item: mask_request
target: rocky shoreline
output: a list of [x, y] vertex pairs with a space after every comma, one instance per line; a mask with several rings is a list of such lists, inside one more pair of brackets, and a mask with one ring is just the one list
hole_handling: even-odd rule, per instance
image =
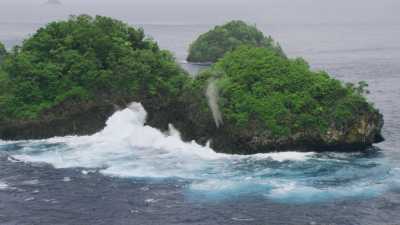
[[[206, 145], [209, 141], [211, 147], [218, 152], [237, 154], [253, 154], [257, 153], [294, 150], [299, 151], [360, 151], [384, 140], [380, 132], [383, 125], [383, 116], [379, 114], [366, 114], [351, 126], [346, 129], [340, 130], [333, 127], [325, 134], [314, 133], [314, 134], [301, 133], [278, 139], [267, 135], [263, 136], [249, 132], [253, 129], [247, 129], [241, 133], [232, 133], [235, 128], [228, 124], [217, 128], [210, 112], [202, 114], [195, 104], [176, 103], [173, 107], [155, 107], [155, 102], [147, 101], [143, 104], [148, 113], [147, 125], [151, 126], [167, 132], [169, 124], [174, 125], [181, 133], [183, 140], [188, 141], [194, 140], [200, 144]], [[0, 123], [0, 139], [7, 140], [40, 139], [71, 135], [90, 135], [100, 131], [105, 127], [107, 119], [115, 112], [128, 106], [124, 101], [94, 103], [69, 106], [75, 110], [61, 116], [48, 118], [32, 121], [13, 121]]]

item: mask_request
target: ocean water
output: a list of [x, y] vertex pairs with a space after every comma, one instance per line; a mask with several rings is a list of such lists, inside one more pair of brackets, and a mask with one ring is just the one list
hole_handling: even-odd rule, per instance
[[279, 41], [290, 57], [304, 57], [315, 70], [326, 69], [332, 76], [347, 82], [368, 81], [371, 94], [367, 96], [385, 116], [384, 136], [387, 140], [363, 152], [353, 153], [342, 153], [288, 152], [241, 156], [216, 153], [209, 147], [181, 141], [178, 131], [171, 124], [169, 132], [163, 133], [156, 129], [145, 125], [146, 112], [138, 102], [110, 117], [104, 130], [91, 136], [56, 137], [44, 140], [0, 141], [0, 224], [184, 224], [283, 224], [398, 225], [400, 220], [400, 51], [400, 20], [394, 13], [400, 6], [396, 1], [385, 0], [381, 2], [355, 0], [346, 4], [341, 0], [336, 4], [303, 0], [291, 4], [287, 1], [256, 1], [252, 4], [245, 4], [238, 0], [223, 10], [228, 1], [216, 3], [186, 3], [176, 0], [168, 4], [155, 1], [137, 4], [118, 1], [121, 5], [105, 3], [80, 5], [74, 2], [55, 7], [26, 3], [30, 7], [22, 7], [22, 0], [18, 3], [0, 3], [0, 40], [10, 48], [27, 37], [50, 20], [66, 18], [68, 14], [85, 13], [109, 15], [122, 19], [132, 25], [144, 28], [147, 34], [157, 40], [160, 46], [173, 52], [179, 63], [193, 74], [204, 68], [185, 62], [188, 46], [199, 34], [226, 20], [236, 18], [256, 23], [259, 28]]
[[156, 129], [145, 125], [146, 112], [140, 103], [132, 103], [130, 107], [117, 113], [110, 117], [104, 130], [92, 136], [51, 138], [46, 140], [7, 142], [2, 143], [1, 149], [7, 152], [13, 161], [29, 163], [46, 163], [52, 165], [55, 169], [66, 168], [82, 168], [83, 173], [93, 170], [105, 176], [109, 176], [125, 178], [183, 179], [189, 182], [186, 191], [191, 198], [200, 195], [211, 200], [228, 198], [232, 196], [253, 194], [275, 201], [290, 203], [303, 203], [324, 201], [348, 197], [373, 197], [391, 189], [400, 187], [400, 178], [397, 173], [399, 169], [389, 163], [379, 150], [374, 148], [362, 153], [315, 153], [291, 152], [260, 154], [248, 156], [232, 155], [217, 153], [207, 146], [200, 146], [194, 142], [186, 143], [181, 140], [179, 132], [171, 125], [169, 133], [163, 133]]

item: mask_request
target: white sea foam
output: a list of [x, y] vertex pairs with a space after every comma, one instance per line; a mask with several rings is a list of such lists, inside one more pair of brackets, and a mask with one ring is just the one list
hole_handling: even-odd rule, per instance
[[[29, 142], [20, 153], [12, 156], [17, 159], [28, 162], [43, 162], [52, 164], [56, 168], [80, 167], [87, 168], [103, 168], [102, 172], [109, 175], [128, 177], [173, 177], [196, 178], [199, 172], [226, 164], [226, 160], [257, 160], [268, 159], [280, 161], [289, 160], [305, 160], [314, 153], [287, 152], [281, 153], [259, 154], [251, 156], [230, 155], [217, 153], [207, 146], [202, 146], [194, 142], [185, 143], [181, 140], [179, 132], [171, 125], [169, 132], [164, 133], [152, 127], [144, 125], [147, 114], [141, 104], [133, 103], [127, 109], [117, 112], [108, 119], [106, 128], [97, 134], [90, 136], [78, 136], [61, 137]], [[47, 144], [60, 144], [51, 146], [45, 151], [37, 151], [38, 146]]]
[[207, 85], [206, 95], [210, 109], [211, 109], [214, 120], [217, 127], [220, 127], [223, 123], [222, 113], [221, 113], [218, 102], [219, 102], [219, 92], [218, 88], [216, 84], [216, 80], [210, 80], [208, 86]]
[[[180, 137], [180, 133], [171, 124], [167, 133], [145, 125], [147, 113], [140, 103], [133, 103], [126, 109], [117, 112], [108, 119], [105, 129], [98, 133], [90, 136], [75, 136], [51, 138], [46, 140], [14, 142], [2, 142], [3, 145], [12, 144], [18, 145], [19, 149], [10, 155], [14, 159], [29, 162], [49, 163], [57, 168], [82, 168], [82, 172], [89, 175], [93, 171], [99, 171], [105, 175], [123, 177], [169, 178], [174, 177], [192, 180], [189, 188], [194, 191], [207, 192], [240, 192], [244, 193], [255, 191], [262, 193], [269, 198], [279, 200], [289, 198], [303, 200], [333, 196], [340, 196], [369, 192], [365, 188], [374, 187], [369, 191], [380, 189], [378, 185], [368, 185], [358, 188], [352, 184], [346, 184], [342, 187], [324, 188], [317, 188], [312, 185], [313, 181], [320, 178], [313, 173], [318, 173], [321, 166], [334, 166], [331, 174], [325, 175], [323, 179], [336, 181], [338, 176], [352, 177], [350, 173], [354, 170], [335, 166], [342, 164], [346, 166], [350, 165], [346, 155], [342, 155], [334, 160], [335, 156], [327, 157], [319, 157], [317, 153], [286, 152], [250, 155], [248, 156], [217, 153], [209, 147], [200, 145], [195, 142], [183, 142]], [[361, 175], [370, 172], [358, 169], [354, 179], [364, 179]], [[381, 173], [379, 166], [374, 172]]]
[[41, 182], [37, 179], [33, 179], [35, 180], [28, 180], [21, 182], [21, 184], [26, 185], [30, 185], [34, 186], [39, 184]]
[[4, 190], [9, 189], [9, 185], [6, 183], [2, 181], [0, 181], [0, 190]]

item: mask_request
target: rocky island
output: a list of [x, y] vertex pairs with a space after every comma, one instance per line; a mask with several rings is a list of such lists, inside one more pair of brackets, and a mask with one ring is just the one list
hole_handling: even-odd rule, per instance
[[383, 116], [364, 97], [367, 85], [364, 81], [356, 85], [343, 83], [330, 77], [325, 71], [317, 72], [311, 71], [306, 61], [300, 58], [291, 60], [283, 57], [271, 49], [243, 46], [227, 54], [209, 70], [204, 72], [197, 77], [191, 89], [185, 99], [193, 98], [186, 104], [192, 105], [186, 114], [189, 121], [176, 121], [178, 129], [189, 135], [187, 139], [194, 138], [202, 143], [212, 139], [211, 147], [230, 153], [251, 154], [255, 153], [287, 150], [344, 151], [363, 150], [374, 143], [383, 141], [381, 134], [383, 123]]
[[59, 0], [49, 0], [44, 3], [46, 5], [62, 5], [62, 2]]
[[116, 110], [124, 108], [132, 101], [141, 102], [149, 112], [151, 121], [153, 111], [163, 111], [166, 106], [174, 105], [184, 84], [188, 83], [189, 77], [176, 63], [174, 57], [168, 52], [160, 49], [154, 41], [147, 39], [141, 29], [135, 29], [119, 21], [106, 17], [98, 16], [94, 18], [84, 15], [71, 18], [67, 21], [49, 23], [45, 28], [39, 29], [32, 37], [24, 41], [23, 45], [14, 48], [6, 57], [1, 67], [0, 112], [0, 139], [34, 139], [73, 134], [81, 135], [94, 133], [102, 129], [108, 117], [112, 115]]
[[[130, 27], [124, 23], [107, 17], [73, 16], [67, 21], [50, 23], [6, 55], [0, 69], [0, 139], [36, 139], [56, 136], [92, 134], [104, 128], [107, 118], [133, 101], [141, 102], [148, 113], [147, 124], [166, 131], [171, 123], [182, 133], [182, 138], [187, 141], [194, 140], [202, 144], [210, 143], [215, 151], [236, 154], [251, 154], [263, 152], [292, 150], [341, 151], [361, 150], [383, 140], [381, 133], [384, 118], [364, 97], [366, 85], [363, 81], [356, 85], [343, 83], [330, 77], [326, 72], [313, 72], [304, 59], [288, 59], [279, 45], [254, 28], [238, 21], [228, 23], [229, 29], [248, 29], [257, 35], [252, 44], [240, 44], [227, 48], [210, 58], [188, 56], [195, 61], [220, 61], [194, 79], [178, 66], [172, 54], [159, 48], [155, 42], [145, 37], [143, 30]], [[237, 43], [229, 38], [214, 44]], [[193, 43], [191, 50], [198, 48]], [[202, 39], [208, 35], [203, 35], [198, 39]]]
[[188, 62], [199, 63], [213, 63], [222, 58], [224, 54], [237, 48], [242, 45], [246, 45], [256, 47], [262, 47], [270, 49], [274, 51], [281, 56], [286, 57], [279, 43], [274, 41], [271, 36], [266, 36], [255, 26], [249, 25], [242, 21], [230, 21], [222, 26], [217, 26], [211, 30], [201, 35], [190, 45], [187, 60]]

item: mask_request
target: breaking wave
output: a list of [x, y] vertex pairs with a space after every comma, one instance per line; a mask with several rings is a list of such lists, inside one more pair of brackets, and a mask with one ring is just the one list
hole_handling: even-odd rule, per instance
[[105, 175], [128, 178], [176, 178], [188, 181], [188, 194], [215, 197], [248, 194], [256, 194], [275, 201], [305, 202], [329, 200], [345, 197], [374, 196], [393, 187], [398, 185], [398, 171], [389, 165], [379, 151], [370, 151], [363, 153], [338, 153], [288, 152], [261, 154], [246, 156], [217, 153], [207, 146], [203, 146], [193, 142], [186, 143], [181, 140], [179, 132], [171, 125], [169, 131], [164, 133], [157, 129], [145, 125], [147, 113], [140, 103], [133, 103], [127, 109], [117, 112], [108, 119], [105, 129], [98, 133], [90, 136], [77, 136], [59, 137], [43, 140], [10, 142], [0, 141], [0, 151], [6, 151], [12, 160], [17, 160], [29, 163], [47, 163], [52, 165], [56, 168], [80, 168], [84, 171], [93, 169]]

